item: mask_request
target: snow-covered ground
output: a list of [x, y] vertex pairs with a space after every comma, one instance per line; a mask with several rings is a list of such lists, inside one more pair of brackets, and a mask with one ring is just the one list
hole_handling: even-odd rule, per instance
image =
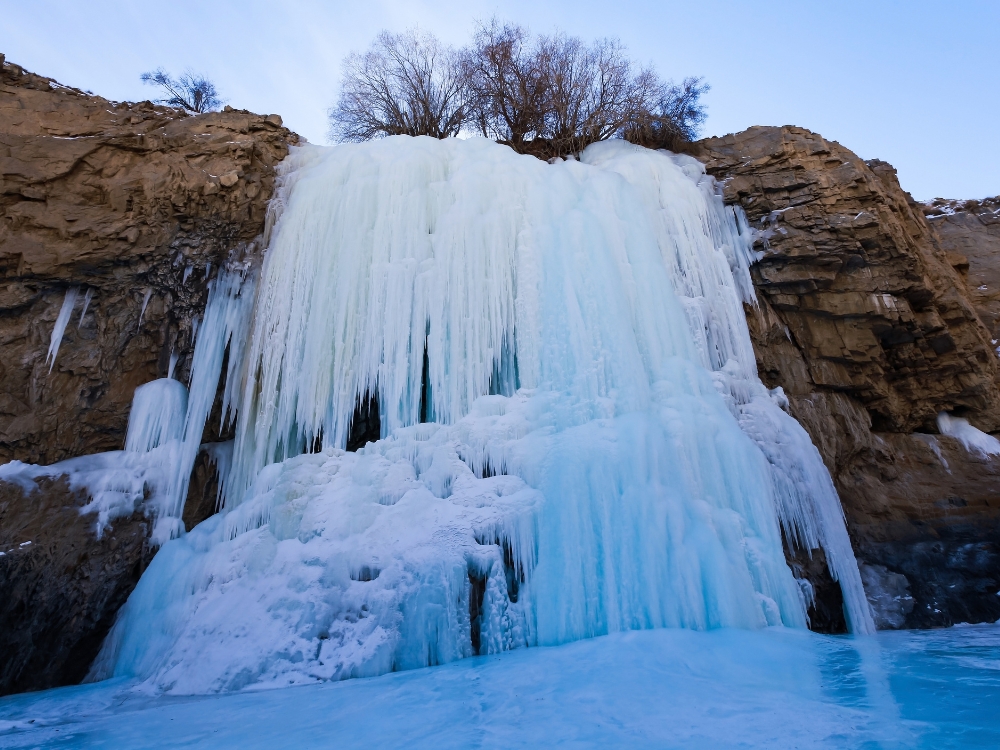
[[490, 748], [537, 747], [720, 748], [999, 747], [1000, 735], [1000, 625], [984, 625], [918, 632], [884, 632], [871, 638], [828, 637], [792, 629], [694, 631], [673, 629], [620, 633], [554, 647], [530, 648], [378, 677], [300, 687], [191, 698], [158, 697], [120, 680], [0, 699], [0, 747], [223, 748]]

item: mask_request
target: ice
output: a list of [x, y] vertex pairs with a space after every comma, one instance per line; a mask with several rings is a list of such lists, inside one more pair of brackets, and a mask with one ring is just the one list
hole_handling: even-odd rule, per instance
[[152, 296], [153, 292], [152, 290], [147, 288], [144, 292], [140, 313], [137, 324], [137, 331], [141, 329], [142, 320], [148, 304]]
[[[237, 358], [243, 340], [254, 287], [253, 279], [246, 280], [246, 269], [237, 268], [220, 274], [211, 284], [205, 316], [210, 328], [197, 340], [192, 362], [190, 390], [170, 377], [154, 380], [135, 389], [124, 450], [83, 456], [45, 466], [38, 466], [15, 461], [0, 466], [0, 480], [16, 483], [29, 493], [37, 489], [35, 478], [66, 476], [71, 489], [85, 491], [90, 499], [80, 512], [97, 514], [96, 532], [102, 534], [115, 518], [131, 515], [142, 505], [147, 489], [150, 493], [149, 503], [143, 510], [155, 520], [150, 542], [159, 545], [184, 533], [181, 518], [191, 473], [200, 448], [202, 435], [218, 388], [225, 352], [235, 334]], [[64, 301], [59, 320], [68, 319], [74, 303]], [[216, 460], [228, 465], [228, 458], [216, 456]], [[172, 354], [170, 369], [172, 374], [175, 359]]]
[[1000, 626], [978, 625], [926, 631], [885, 632], [866, 640], [825, 636], [789, 629], [692, 631], [666, 629], [616, 634], [555, 647], [527, 649], [361, 680], [180, 700], [150, 694], [135, 684], [119, 680], [0, 698], [0, 747], [257, 748], [289, 747], [532, 748], [557, 746], [607, 748], [995, 748], [1000, 746]]
[[124, 451], [113, 451], [77, 457], [46, 466], [27, 464], [16, 460], [0, 466], [0, 480], [18, 484], [26, 493], [37, 490], [36, 479], [43, 477], [55, 478], [64, 476], [72, 490], [79, 490], [86, 493], [88, 501], [81, 509], [81, 513], [95, 515], [94, 530], [100, 538], [115, 518], [132, 515], [143, 502], [146, 488], [157, 494], [166, 488], [165, 466], [171, 462], [175, 443], [168, 443], [147, 454]]
[[70, 287], [66, 292], [53, 329], [45, 363], [49, 365], [49, 374], [52, 371], [64, 333], [69, 321], [79, 293], [79, 287]]
[[941, 434], [952, 437], [960, 441], [967, 451], [986, 457], [990, 455], [1000, 455], [1000, 440], [974, 427], [965, 419], [952, 416], [945, 412], [941, 412], [937, 418], [937, 424]]
[[182, 439], [188, 400], [187, 388], [181, 383], [168, 377], [159, 379], [138, 387], [134, 393], [126, 439], [126, 450], [141, 453], [146, 453], [167, 442]]
[[[91, 672], [91, 679], [128, 675], [175, 694], [198, 693], [373, 675], [525, 646], [548, 645], [632, 629], [806, 626], [806, 595], [785, 564], [781, 535], [805, 550], [821, 547], [842, 587], [848, 623], [857, 634], [875, 629], [832, 482], [808, 435], [758, 379], [743, 306], [753, 304], [751, 231], [740, 211], [726, 206], [698, 161], [617, 142], [594, 145], [575, 160], [548, 164], [482, 139], [398, 138], [359, 145], [295, 148], [283, 163], [266, 230], [267, 249], [260, 272], [225, 272], [216, 277], [198, 334], [184, 425], [160, 499], [156, 539], [166, 541], [129, 600]], [[177, 520], [229, 346], [223, 411], [236, 416], [235, 439], [223, 462], [223, 512], [183, 536]], [[353, 454], [343, 451], [355, 408], [366, 393], [377, 397], [382, 439]]]
[[[180, 521], [193, 467], [201, 447], [202, 436], [217, 392], [226, 351], [232, 342], [234, 352], [231, 368], [239, 359], [253, 297], [254, 281], [246, 278], [246, 269], [240, 268], [221, 273], [211, 282], [201, 335], [197, 337], [192, 361], [188, 396], [182, 423], [176, 411], [171, 418], [174, 454], [168, 468], [166, 485], [157, 498], [157, 520], [152, 537], [154, 543], [160, 544], [182, 533]], [[178, 392], [173, 380], [164, 379], [153, 382], [164, 383], [163, 387]]]
[[81, 327], [93, 296], [94, 288], [88, 288], [85, 295], [83, 306], [80, 317], [78, 323], [78, 328]]

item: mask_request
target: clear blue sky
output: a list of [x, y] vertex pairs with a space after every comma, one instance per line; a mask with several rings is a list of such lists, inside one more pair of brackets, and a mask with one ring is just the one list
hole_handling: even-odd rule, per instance
[[903, 187], [920, 200], [937, 196], [969, 198], [1000, 194], [1000, 85], [997, 74], [1000, 0], [955, 0], [951, 3], [883, 0], [736, 2], [729, 0], [614, 2], [517, 0], [512, 2], [367, 0], [361, 2], [168, 0], [157, 2], [114, 2], [107, 0], [0, 0], [0, 53], [31, 70], [116, 100], [154, 97], [154, 90], [139, 83], [139, 73], [161, 65], [175, 74], [188, 67], [211, 77], [232, 106], [282, 115], [286, 124], [313, 142], [326, 143], [325, 112], [336, 96], [341, 60], [348, 51], [365, 47], [380, 29], [401, 30], [417, 24], [455, 45], [466, 42], [475, 20], [496, 14], [547, 33], [558, 28], [584, 37], [618, 36], [640, 62], [652, 62], [665, 77], [704, 76], [711, 85], [705, 134], [725, 134], [756, 124], [797, 124], [838, 141], [865, 158], [879, 157], [897, 166]]

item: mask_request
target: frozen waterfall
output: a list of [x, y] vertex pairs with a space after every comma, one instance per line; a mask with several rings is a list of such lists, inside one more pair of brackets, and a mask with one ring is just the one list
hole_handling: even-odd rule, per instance
[[[295, 148], [284, 163], [262, 266], [252, 274], [221, 274], [198, 337], [205, 364], [191, 387], [183, 444], [194, 451], [215, 392], [228, 342], [225, 404], [237, 423], [223, 512], [162, 546], [120, 616], [90, 676], [132, 675], [179, 694], [369, 675], [535, 644], [553, 644], [626, 629], [805, 626], [808, 601], [783, 559], [782, 532], [796, 545], [824, 548], [854, 633], [874, 631], [836, 493], [815, 446], [758, 379], [742, 304], [753, 301], [751, 232], [740, 212], [725, 206], [698, 161], [617, 142], [596, 143], [575, 160], [548, 164], [488, 141], [399, 137], [358, 145]], [[377, 401], [382, 438], [353, 453], [344, 451], [356, 406]], [[181, 499], [182, 466], [172, 496]]]

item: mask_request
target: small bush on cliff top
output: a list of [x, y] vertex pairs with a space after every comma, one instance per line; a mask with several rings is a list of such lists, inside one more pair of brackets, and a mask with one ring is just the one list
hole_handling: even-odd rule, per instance
[[337, 106], [330, 111], [334, 136], [343, 141], [361, 141], [389, 135], [428, 135], [439, 138], [457, 135], [468, 116], [468, 90], [458, 54], [427, 33], [412, 30], [402, 34], [380, 33], [369, 50], [363, 54], [353, 53], [346, 58], [342, 89]]
[[160, 68], [154, 71], [143, 73], [139, 78], [145, 83], [158, 86], [169, 96], [156, 101], [169, 106], [182, 108], [192, 113], [204, 113], [218, 110], [224, 102], [218, 95], [215, 85], [205, 77], [187, 71], [175, 80], [167, 72]]
[[346, 60], [339, 101], [329, 112], [333, 138], [342, 141], [361, 141], [395, 134], [426, 135], [441, 138], [457, 135], [462, 130], [479, 132], [519, 151], [545, 158], [578, 153], [593, 142], [619, 136], [648, 147], [677, 149], [694, 138], [706, 115], [699, 98], [710, 88], [698, 78], [687, 78], [679, 85], [662, 81], [653, 69], [635, 67], [619, 40], [606, 39], [588, 43], [568, 35], [532, 36], [524, 27], [495, 20], [477, 26], [471, 46], [457, 51], [443, 45], [429, 33], [413, 31], [395, 35], [383, 31], [365, 54], [353, 53]]

